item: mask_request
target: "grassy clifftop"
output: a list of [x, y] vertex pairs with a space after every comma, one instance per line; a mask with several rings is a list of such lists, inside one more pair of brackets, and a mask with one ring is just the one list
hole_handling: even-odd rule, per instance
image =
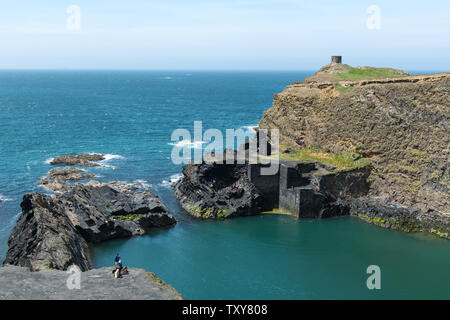
[[408, 73], [402, 70], [391, 68], [380, 68], [364, 66], [358, 67], [353, 67], [349, 65], [345, 64], [340, 64], [332, 63], [325, 66], [320, 69], [312, 76], [306, 79], [305, 78], [305, 82], [314, 82], [327, 81], [334, 82], [342, 80], [358, 80], [392, 78], [400, 77], [409, 75]]

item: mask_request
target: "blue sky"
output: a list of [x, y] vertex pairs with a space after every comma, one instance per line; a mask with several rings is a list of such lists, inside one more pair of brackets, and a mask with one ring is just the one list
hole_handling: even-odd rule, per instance
[[[137, 69], [284, 70], [315, 69], [327, 63], [331, 55], [343, 55], [344, 62], [353, 65], [393, 66], [409, 70], [437, 70], [450, 71], [450, 1], [427, 0], [392, 1], [378, 0], [341, 1], [263, 0], [226, 0], [222, 1], [188, 0], [129, 0], [125, 1], [105, 0], [72, 0], [6, 1], [0, 0], [0, 68], [5, 69]], [[67, 9], [69, 5], [77, 5], [80, 9], [80, 30], [69, 30], [65, 24], [69, 16]], [[380, 7], [380, 29], [368, 29], [366, 22], [370, 15], [366, 10], [371, 4]]]

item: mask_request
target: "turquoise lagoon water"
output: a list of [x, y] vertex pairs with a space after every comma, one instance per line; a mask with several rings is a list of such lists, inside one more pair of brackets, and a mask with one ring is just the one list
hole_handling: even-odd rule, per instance
[[[300, 81], [313, 72], [217, 72], [173, 71], [0, 71], [0, 197], [5, 201], [0, 204], [0, 259], [4, 259], [9, 234], [20, 213], [20, 201], [24, 193], [32, 191], [47, 192], [38, 185], [38, 180], [51, 168], [46, 161], [61, 154], [96, 152], [110, 155], [102, 168], [89, 168], [101, 181], [120, 180], [129, 182], [140, 181], [151, 188], [180, 221], [173, 229], [153, 230], [146, 236], [111, 241], [92, 247], [92, 254], [95, 267], [111, 265], [115, 252], [120, 251], [126, 265], [151, 270], [178, 289], [186, 298], [237, 299], [244, 298], [261, 299], [408, 298], [450, 298], [450, 244], [446, 241], [422, 234], [412, 235], [382, 229], [349, 217], [319, 221], [311, 220], [299, 221], [287, 216], [259, 216], [220, 222], [197, 221], [187, 216], [174, 199], [169, 182], [180, 175], [182, 167], [169, 161], [172, 148], [170, 134], [176, 127], [192, 130], [194, 120], [202, 120], [203, 128], [234, 129], [243, 128], [252, 132], [249, 127], [257, 125], [263, 111], [271, 106], [273, 96], [291, 82]], [[366, 286], [366, 267], [374, 264], [381, 267], [381, 290], [369, 291]]]

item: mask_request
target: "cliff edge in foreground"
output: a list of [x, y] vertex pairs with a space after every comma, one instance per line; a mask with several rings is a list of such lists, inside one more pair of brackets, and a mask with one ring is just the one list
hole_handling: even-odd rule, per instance
[[57, 270], [46, 270], [39, 272], [29, 272], [26, 268], [14, 266], [2, 266], [0, 270], [0, 300], [36, 300], [115, 300], [179, 300], [183, 298], [177, 291], [153, 274], [142, 269], [130, 268], [128, 274], [116, 280], [112, 275], [111, 271], [113, 267], [109, 268], [107, 267], [91, 270], [81, 273], [79, 285], [79, 289], [73, 288], [69, 290], [67, 283], [70, 273]]

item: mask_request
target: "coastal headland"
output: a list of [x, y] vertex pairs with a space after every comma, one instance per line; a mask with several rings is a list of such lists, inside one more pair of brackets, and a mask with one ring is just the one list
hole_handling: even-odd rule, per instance
[[292, 84], [274, 97], [273, 106], [264, 113], [257, 129], [278, 129], [280, 133], [279, 159], [281, 167], [275, 176], [263, 176], [258, 173], [262, 165], [207, 163], [185, 165], [182, 178], [174, 185], [175, 195], [185, 210], [196, 218], [221, 219], [270, 211], [285, 212], [301, 218], [321, 218], [345, 215], [351, 215], [379, 226], [408, 232], [423, 231], [448, 239], [450, 231], [449, 183], [450, 179], [449, 158], [450, 133], [448, 128], [450, 109], [450, 73], [410, 76], [406, 72], [392, 68], [352, 67], [334, 61], [303, 82]]

